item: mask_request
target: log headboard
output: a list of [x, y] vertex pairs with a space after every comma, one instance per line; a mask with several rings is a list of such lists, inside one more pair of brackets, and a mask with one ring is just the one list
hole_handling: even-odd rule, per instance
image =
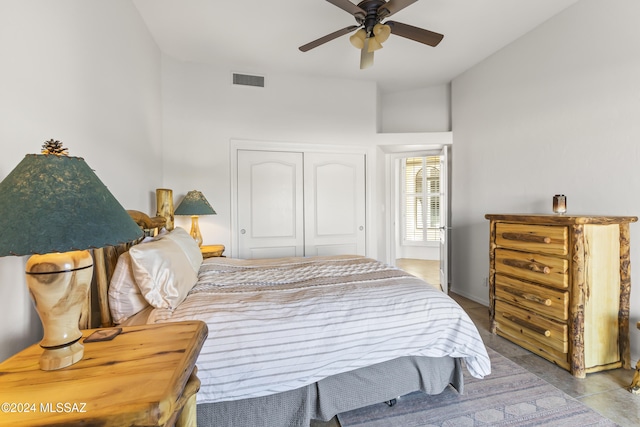
[[[119, 256], [140, 241], [136, 241], [130, 243], [95, 249], [92, 252], [94, 263], [94, 272], [91, 291], [80, 319], [80, 328], [82, 329], [113, 326], [108, 296], [109, 285]], [[158, 230], [166, 225], [166, 219], [160, 216], [150, 217], [142, 212], [134, 210], [127, 211], [132, 218], [143, 230], [146, 236], [153, 236], [157, 234]]]

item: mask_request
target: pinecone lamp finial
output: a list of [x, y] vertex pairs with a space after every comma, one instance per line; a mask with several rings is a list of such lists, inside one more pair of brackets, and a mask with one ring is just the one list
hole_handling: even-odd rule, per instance
[[63, 147], [61, 142], [53, 139], [50, 139], [43, 144], [42, 149], [42, 154], [48, 155], [51, 154], [60, 156], [61, 155], [68, 156], [68, 149]]

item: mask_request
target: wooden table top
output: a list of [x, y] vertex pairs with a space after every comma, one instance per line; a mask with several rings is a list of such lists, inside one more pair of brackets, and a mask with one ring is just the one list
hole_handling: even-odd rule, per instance
[[[39, 369], [39, 358], [42, 350], [38, 345], [34, 345], [13, 356], [0, 364], [0, 425], [23, 426], [50, 426], [75, 424], [109, 426], [140, 425], [152, 426], [165, 424], [176, 408], [176, 404], [193, 369], [198, 355], [208, 332], [206, 324], [199, 321], [191, 321], [128, 327], [122, 327], [122, 333], [110, 341], [84, 343], [84, 356], [82, 360], [71, 366], [56, 371], [43, 371]], [[83, 340], [95, 330], [85, 330], [83, 334]]]
[[200, 248], [203, 255], [203, 258], [213, 257], [217, 257], [222, 256], [223, 253], [225, 249], [224, 245], [219, 244], [217, 245], [202, 245]]
[[614, 216], [592, 215], [551, 214], [486, 214], [485, 219], [497, 221], [518, 222], [522, 222], [534, 224], [557, 224], [561, 225], [574, 224], [595, 224], [600, 225], [615, 224], [632, 223], [637, 221], [639, 217], [633, 216]]

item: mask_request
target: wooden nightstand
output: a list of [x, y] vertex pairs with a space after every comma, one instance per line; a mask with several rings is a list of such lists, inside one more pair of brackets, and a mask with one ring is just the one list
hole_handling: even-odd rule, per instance
[[[0, 363], [0, 425], [23, 426], [97, 425], [106, 426], [144, 425], [151, 426], [196, 425], [195, 395], [201, 385], [195, 374], [195, 362], [208, 332], [206, 324], [199, 321], [192, 321], [129, 327], [122, 327], [122, 333], [110, 341], [84, 343], [84, 358], [74, 365], [56, 371], [43, 371], [39, 369], [39, 358], [42, 350], [38, 345], [34, 345]], [[95, 330], [85, 330], [83, 340]]]
[[200, 247], [203, 257], [203, 258], [216, 257], [221, 257], [225, 249], [225, 245], [203, 245]]

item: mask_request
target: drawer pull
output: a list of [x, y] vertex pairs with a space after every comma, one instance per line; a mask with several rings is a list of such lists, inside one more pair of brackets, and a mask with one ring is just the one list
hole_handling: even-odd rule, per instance
[[527, 269], [534, 272], [538, 273], [549, 274], [551, 271], [549, 267], [533, 262], [511, 259], [504, 259], [503, 262], [504, 264], [509, 266], [523, 269]]
[[527, 242], [539, 243], [543, 243], [547, 244], [551, 243], [551, 238], [547, 236], [541, 236], [524, 233], [516, 233], [508, 232], [506, 233], [502, 233], [502, 237], [506, 240], [511, 240]]
[[522, 291], [510, 288], [503, 288], [504, 291], [518, 297], [524, 298], [524, 299], [548, 306], [552, 306], [552, 300], [547, 298], [548, 299], [541, 298], [537, 296], [523, 292]]
[[545, 337], [549, 337], [552, 333], [546, 329], [511, 315], [503, 314], [503, 317], [511, 322], [545, 336]]

